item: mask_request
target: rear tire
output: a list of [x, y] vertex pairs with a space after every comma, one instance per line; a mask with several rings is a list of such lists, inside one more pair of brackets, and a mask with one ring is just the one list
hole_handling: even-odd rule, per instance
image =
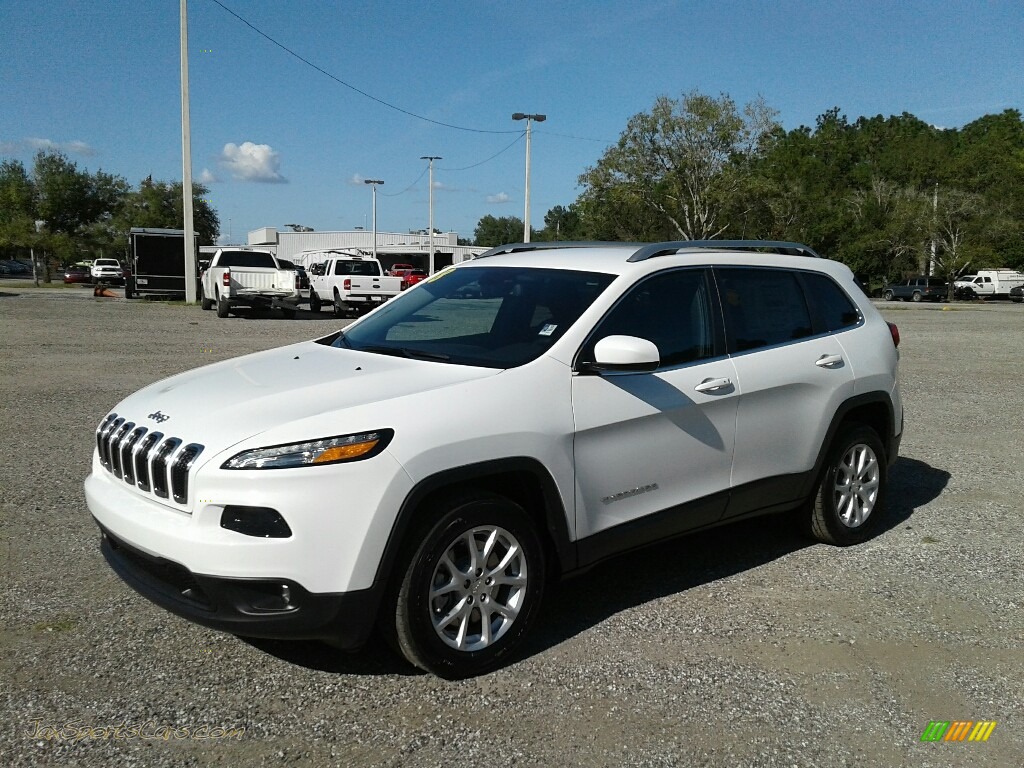
[[336, 288], [334, 291], [333, 310], [334, 317], [343, 317], [347, 308], [340, 299], [340, 295]]
[[230, 311], [230, 306], [227, 300], [226, 300], [218, 293], [216, 305], [217, 316], [220, 318], [228, 318]]
[[920, 302], [922, 299], [922, 294], [920, 291], [916, 291], [912, 294], [912, 298], [911, 296], [913, 302]]
[[870, 536], [882, 517], [887, 486], [887, 465], [884, 449], [878, 434], [872, 429], [861, 424], [850, 423], [842, 426], [827, 454], [826, 463], [810, 508], [808, 531], [811, 536], [821, 542], [841, 546], [859, 543]]
[[883, 299], [887, 301], [892, 301], [894, 298], [894, 293], [890, 290], [886, 290], [883, 294]]
[[385, 632], [411, 664], [444, 678], [455, 679], [479, 675], [502, 664], [517, 648], [537, 617], [544, 590], [546, 562], [545, 550], [531, 519], [522, 507], [497, 494], [471, 492], [453, 498], [440, 505], [432, 525], [425, 526], [408, 538], [411, 544], [399, 562], [398, 584], [388, 595], [384, 608]]
[[319, 297], [315, 292], [316, 291], [311, 291], [310, 296], [309, 303], [311, 311], [315, 313], [319, 313], [322, 307], [322, 303]]
[[131, 280], [125, 280], [125, 299], [133, 299], [134, 295], [133, 284]]

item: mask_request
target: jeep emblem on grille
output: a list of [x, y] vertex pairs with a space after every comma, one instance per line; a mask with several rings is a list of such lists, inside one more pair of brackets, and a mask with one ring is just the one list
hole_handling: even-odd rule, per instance
[[170, 416], [162, 414], [159, 410], [155, 412], [148, 415], [147, 418], [151, 419], [160, 423], [166, 422], [170, 418]]

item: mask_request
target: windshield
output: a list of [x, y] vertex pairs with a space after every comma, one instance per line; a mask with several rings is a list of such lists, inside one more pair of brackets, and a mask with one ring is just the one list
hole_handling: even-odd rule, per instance
[[614, 275], [566, 270], [516, 267], [473, 267], [446, 270], [419, 283], [417, 287], [388, 302], [381, 310], [343, 333], [323, 341], [337, 347], [491, 368], [511, 368], [530, 362], [545, 352], [568, 329], [614, 279]]

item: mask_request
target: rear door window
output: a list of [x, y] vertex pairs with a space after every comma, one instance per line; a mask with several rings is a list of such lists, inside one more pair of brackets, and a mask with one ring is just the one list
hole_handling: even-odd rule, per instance
[[748, 267], [716, 267], [715, 273], [725, 319], [728, 350], [732, 354], [795, 341], [810, 336], [814, 333], [810, 312], [796, 276], [791, 270]]

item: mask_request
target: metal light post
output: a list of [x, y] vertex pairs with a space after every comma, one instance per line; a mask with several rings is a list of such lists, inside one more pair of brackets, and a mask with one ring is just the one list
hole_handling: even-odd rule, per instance
[[[36, 256], [34, 254], [34, 244], [30, 248], [30, 254], [32, 263], [34, 286], [38, 289], [39, 285]], [[42, 220], [35, 220], [34, 224], [37, 235], [41, 233], [42, 229], [46, 222]]]
[[372, 253], [375, 260], [377, 257], [377, 221], [376, 208], [377, 186], [383, 184], [384, 180], [372, 179], [364, 179], [364, 183], [372, 186], [372, 217], [373, 239], [373, 244]]
[[428, 274], [434, 274], [434, 250], [433, 231], [434, 227], [433, 222], [433, 161], [443, 159], [439, 156], [423, 156], [419, 159], [424, 159], [429, 161], [429, 192], [428, 196], [429, 204], [429, 226], [428, 228], [429, 246]]
[[188, 42], [187, 5], [186, 0], [180, 0], [180, 40], [181, 86], [182, 149], [183, 165], [183, 192], [184, 236], [185, 296], [187, 302], [192, 303], [197, 300], [197, 291], [196, 280], [192, 279], [197, 273], [196, 262], [193, 208], [193, 197], [190, 134], [188, 57]]
[[512, 114], [512, 119], [517, 121], [524, 119], [527, 121], [526, 135], [526, 158], [525, 191], [524, 236], [524, 242], [529, 244], [531, 231], [530, 222], [530, 176], [532, 121], [542, 122], [546, 120], [546, 115], [542, 114], [529, 114], [516, 112]]

